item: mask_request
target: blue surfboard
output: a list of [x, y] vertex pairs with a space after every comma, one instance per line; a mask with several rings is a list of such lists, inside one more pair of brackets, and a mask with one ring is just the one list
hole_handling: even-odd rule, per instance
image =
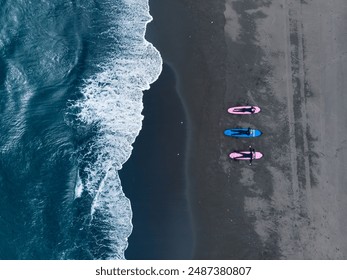
[[262, 135], [262, 132], [259, 130], [255, 129], [241, 128], [235, 128], [231, 129], [228, 129], [224, 131], [224, 135], [226, 136], [238, 138], [253, 138]]

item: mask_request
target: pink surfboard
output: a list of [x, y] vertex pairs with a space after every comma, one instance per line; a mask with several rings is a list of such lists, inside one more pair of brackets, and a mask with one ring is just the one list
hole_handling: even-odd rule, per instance
[[[230, 153], [229, 157], [232, 159], [239, 160], [250, 160], [250, 158], [248, 157], [243, 157], [245, 156], [241, 153], [248, 154], [251, 152], [249, 150], [247, 151], [234, 152]], [[259, 152], [253, 152], [253, 160], [255, 160], [259, 159], [263, 157], [263, 154]]]
[[249, 114], [255, 114], [260, 112], [261, 111], [260, 107], [256, 106], [239, 106], [237, 107], [232, 107], [228, 109], [228, 112], [231, 114], [240, 114], [244, 115]]

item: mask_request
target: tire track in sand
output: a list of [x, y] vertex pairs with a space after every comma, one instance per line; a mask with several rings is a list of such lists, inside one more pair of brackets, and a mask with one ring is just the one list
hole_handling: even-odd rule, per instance
[[303, 236], [311, 234], [307, 229], [309, 219], [308, 200], [311, 187], [310, 164], [308, 154], [309, 154], [308, 135], [308, 126], [306, 104], [306, 92], [305, 87], [306, 81], [305, 74], [303, 26], [301, 12], [301, 3], [296, 1], [288, 0], [283, 0], [285, 27], [285, 54], [287, 82], [286, 88], [289, 130], [290, 137], [289, 141], [290, 149], [290, 161], [292, 173], [291, 179], [293, 196], [293, 203], [294, 209], [292, 215], [293, 225], [291, 226], [293, 247], [290, 254], [292, 258], [305, 258], [306, 246]]

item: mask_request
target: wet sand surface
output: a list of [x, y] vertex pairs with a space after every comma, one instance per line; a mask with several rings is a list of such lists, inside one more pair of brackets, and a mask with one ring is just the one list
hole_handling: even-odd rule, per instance
[[[165, 62], [172, 66], [178, 79], [177, 87], [188, 118], [188, 141], [186, 161], [186, 181], [195, 241], [194, 258], [199, 259], [345, 259], [347, 255], [347, 171], [347, 114], [345, 110], [347, 103], [346, 55], [347, 51], [347, 2], [343, 0], [317, 0], [313, 1], [283, 0], [278, 1], [240, 0], [191, 1], [187, 0], [150, 0], [151, 10], [154, 20], [149, 26], [149, 38], [160, 51]], [[229, 161], [228, 153], [236, 149], [245, 149], [250, 145], [264, 154], [264, 158], [249, 166], [244, 162]], [[237, 140], [224, 137], [223, 130], [229, 127], [252, 127], [262, 130], [263, 136], [250, 140]], [[249, 116], [234, 116], [226, 113], [227, 108], [246, 103], [262, 107], [261, 114]]]
[[187, 201], [184, 168], [185, 141], [186, 136], [185, 117], [181, 102], [176, 93], [174, 72], [165, 64], [158, 80], [152, 85], [150, 90], [144, 93], [144, 108], [143, 112], [144, 118], [142, 130], [135, 142], [132, 156], [126, 163], [120, 173], [125, 194], [131, 200], [133, 215], [133, 231], [129, 239], [129, 245], [125, 253], [126, 259], [190, 259], [192, 255], [192, 235], [189, 210]]

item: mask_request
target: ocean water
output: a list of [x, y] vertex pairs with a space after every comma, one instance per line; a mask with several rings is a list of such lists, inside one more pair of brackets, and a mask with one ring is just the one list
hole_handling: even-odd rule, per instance
[[142, 127], [143, 91], [158, 78], [162, 68], [162, 62], [159, 52], [144, 37], [146, 25], [151, 19], [147, 0], [48, 0], [0, 0], [0, 203], [0, 259], [123, 259], [128, 243], [128, 238], [132, 231], [132, 212], [130, 202], [124, 194], [118, 172], [131, 155], [132, 145]]

